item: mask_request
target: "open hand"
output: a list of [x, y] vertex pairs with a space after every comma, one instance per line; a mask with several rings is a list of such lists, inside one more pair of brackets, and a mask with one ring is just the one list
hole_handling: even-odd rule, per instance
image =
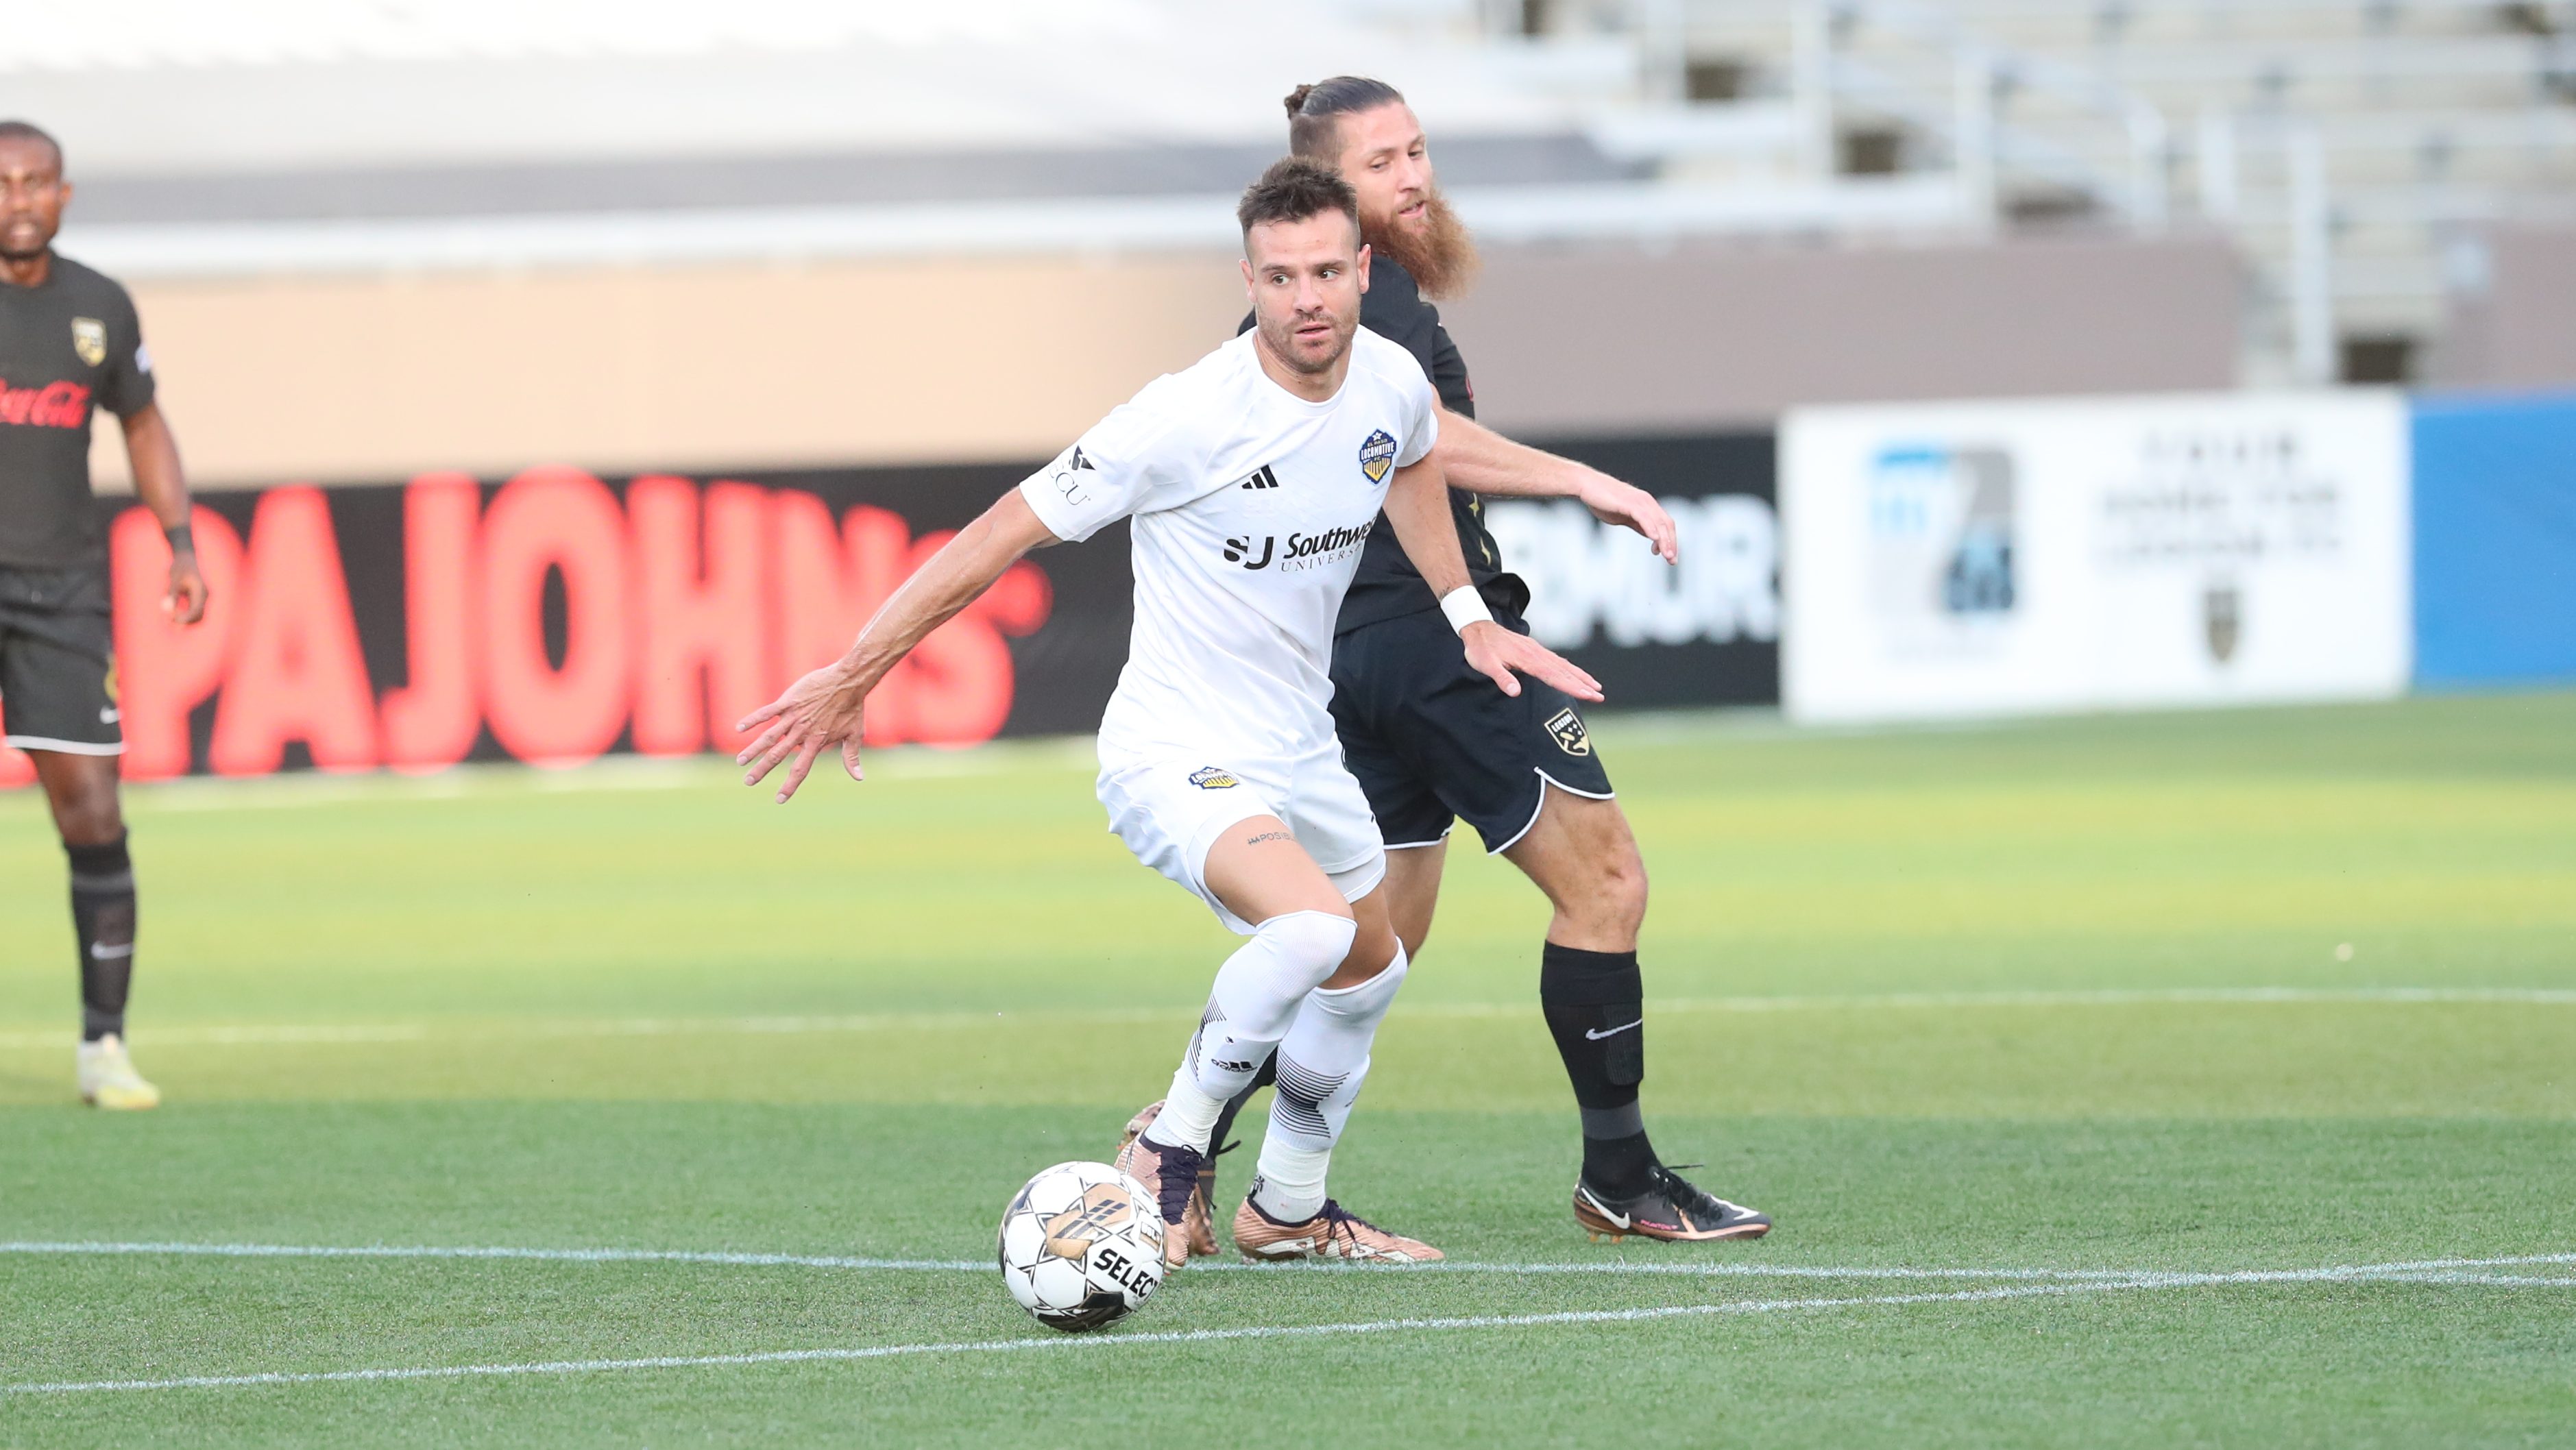
[[737, 763], [748, 767], [744, 784], [757, 785], [783, 762], [792, 761], [775, 799], [784, 805], [801, 786], [822, 750], [838, 746], [844, 768], [853, 780], [864, 780], [859, 754], [863, 730], [863, 708], [867, 690], [839, 661], [805, 675], [773, 702], [747, 715], [735, 728], [746, 733], [765, 723], [768, 727], [737, 755]]
[[1593, 473], [1576, 497], [1600, 522], [1631, 529], [1646, 538], [1655, 553], [1668, 564], [1678, 564], [1678, 544], [1676, 523], [1660, 503], [1644, 490], [1597, 471]]
[[1538, 642], [1489, 620], [1469, 624], [1461, 636], [1469, 665], [1495, 681], [1505, 694], [1517, 697], [1523, 689], [1516, 674], [1528, 674], [1580, 700], [1598, 703], [1605, 698], [1596, 679]]

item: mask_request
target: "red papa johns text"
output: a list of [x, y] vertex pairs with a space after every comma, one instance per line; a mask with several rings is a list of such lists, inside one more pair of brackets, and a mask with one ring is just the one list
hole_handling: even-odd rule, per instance
[[[177, 629], [161, 613], [169, 553], [148, 511], [128, 509], [110, 533], [126, 776], [161, 779], [201, 765], [225, 776], [274, 772], [297, 741], [323, 770], [433, 769], [463, 760], [484, 730], [519, 760], [564, 764], [596, 757], [625, 737], [644, 755], [681, 755], [745, 744], [731, 725], [805, 671], [837, 657], [887, 595], [951, 535], [914, 533], [897, 513], [861, 505], [838, 517], [811, 492], [661, 476], [635, 478], [623, 498], [592, 476], [565, 467], [521, 473], [489, 498], [466, 475], [423, 475], [404, 495], [406, 684], [382, 691], [367, 674], [327, 498], [314, 486], [276, 487], [259, 498], [246, 539], [225, 519], [198, 509], [193, 534], [215, 603], [198, 627]], [[1053, 599], [1045, 574], [1025, 561], [926, 641], [870, 696], [866, 743], [970, 744], [994, 737], [1011, 712], [1015, 673], [1005, 637], [1031, 634], [1047, 620]], [[541, 617], [550, 574], [559, 578], [565, 627], [560, 660], [550, 654]], [[213, 734], [203, 762], [192, 760], [189, 714], [213, 698]]]

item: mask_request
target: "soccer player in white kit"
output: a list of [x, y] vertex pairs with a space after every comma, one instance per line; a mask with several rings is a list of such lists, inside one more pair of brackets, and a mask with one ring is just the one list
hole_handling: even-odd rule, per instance
[[1186, 1263], [1198, 1176], [1221, 1108], [1275, 1052], [1279, 1086], [1255, 1181], [1232, 1229], [1247, 1256], [1427, 1262], [1440, 1251], [1351, 1215], [1325, 1194], [1327, 1161], [1368, 1070], [1371, 1042], [1407, 970], [1381, 895], [1384, 848], [1362, 790], [1343, 765], [1328, 706], [1330, 655], [1338, 609], [1380, 510], [1456, 625], [1467, 661], [1511, 694], [1520, 670], [1588, 701], [1602, 698], [1592, 678], [1534, 641], [1493, 624], [1470, 583], [1433, 449], [1439, 408], [1430, 382], [1407, 350], [1357, 327], [1368, 267], [1351, 186], [1323, 165], [1293, 158], [1274, 165], [1246, 192], [1238, 212], [1256, 326], [1182, 372], [1157, 379], [962, 531], [894, 593], [841, 660], [809, 674], [739, 727], [762, 731], [738, 757], [753, 785], [786, 764], [778, 801], [788, 801], [826, 748], [857, 778], [865, 696], [910, 649], [1035, 547], [1085, 539], [1119, 518], [1132, 518], [1135, 616], [1129, 658], [1100, 726], [1098, 792], [1114, 830], [1139, 859], [1200, 897], [1247, 942], [1224, 962], [1165, 1102], [1139, 1116], [1117, 1160], [1154, 1193], [1168, 1226], [1167, 1262]]

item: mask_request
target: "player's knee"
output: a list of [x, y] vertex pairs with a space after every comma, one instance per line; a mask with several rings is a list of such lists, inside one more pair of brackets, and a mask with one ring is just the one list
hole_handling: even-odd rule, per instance
[[64, 793], [53, 802], [58, 831], [66, 845], [83, 846], [104, 844], [124, 833], [116, 790], [112, 781], [104, 785], [85, 783]]
[[1331, 997], [1325, 1000], [1326, 1009], [1345, 1016], [1370, 1018], [1383, 1015], [1409, 971], [1409, 956], [1389, 932], [1385, 958], [1360, 970], [1347, 963], [1325, 987]]
[[1408, 957], [1415, 957], [1419, 955], [1427, 938], [1432, 923], [1428, 919], [1413, 923], [1404, 923], [1397, 926], [1395, 933], [1398, 942]]
[[1294, 980], [1306, 980], [1310, 989], [1331, 979], [1353, 952], [1360, 926], [1351, 914], [1302, 909], [1269, 918], [1258, 925], [1255, 935], [1266, 943], [1278, 964]]
[[1382, 919], [1372, 923], [1357, 923], [1349, 948], [1325, 985], [1336, 990], [1350, 987], [1379, 977], [1407, 957], [1407, 950], [1395, 931]]
[[1607, 853], [1600, 859], [1593, 898], [1607, 925], [1633, 933], [1642, 925], [1648, 902], [1648, 878], [1642, 858], [1631, 844], [1625, 849]]

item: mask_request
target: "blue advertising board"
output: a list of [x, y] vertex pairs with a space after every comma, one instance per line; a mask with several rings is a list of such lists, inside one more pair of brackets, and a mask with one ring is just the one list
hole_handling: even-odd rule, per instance
[[2514, 398], [2439, 398], [2418, 400], [2413, 422], [2416, 684], [2427, 689], [2576, 680], [2576, 395]]

